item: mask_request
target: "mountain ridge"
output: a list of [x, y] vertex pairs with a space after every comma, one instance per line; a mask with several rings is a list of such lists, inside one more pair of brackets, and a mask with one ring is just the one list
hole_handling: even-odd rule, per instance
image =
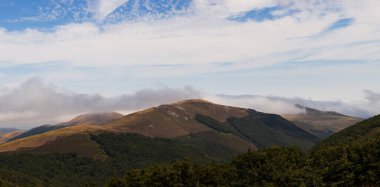
[[[304, 148], [309, 148], [319, 140], [311, 134], [294, 125], [290, 122], [278, 115], [261, 113], [250, 109], [220, 105], [212, 103], [208, 101], [196, 99], [180, 101], [172, 104], [161, 105], [130, 114], [114, 120], [108, 124], [98, 125], [81, 124], [72, 126], [68, 126], [12, 141], [0, 145], [0, 152], [5, 152], [23, 150], [36, 150], [43, 145], [58, 143], [62, 145], [62, 137], [70, 137], [74, 135], [82, 136], [81, 140], [92, 141], [84, 137], [91, 134], [112, 133], [117, 134], [124, 133], [133, 133], [142, 135], [148, 137], [157, 137], [169, 139], [176, 139], [180, 140], [184, 137], [197, 138], [211, 143], [225, 146], [227, 148], [240, 152], [250, 149], [253, 150], [266, 147], [273, 145], [293, 145], [298, 146], [298, 144]], [[221, 124], [234, 125], [235, 132], [223, 132], [212, 128], [208, 125], [196, 119], [196, 115], [202, 115], [207, 117], [216, 121], [219, 127]], [[258, 141], [254, 141], [255, 137], [261, 135], [254, 132], [260, 130], [265, 134], [260, 136], [264, 139]], [[293, 128], [277, 128], [285, 124]], [[73, 119], [80, 119], [84, 116], [79, 116]], [[72, 150], [80, 150], [78, 147]], [[91, 144], [81, 145], [86, 146]], [[71, 151], [66, 149], [64, 151]]]

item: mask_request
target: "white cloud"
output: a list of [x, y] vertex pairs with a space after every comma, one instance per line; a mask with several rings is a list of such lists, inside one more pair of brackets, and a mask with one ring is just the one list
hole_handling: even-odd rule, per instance
[[274, 96], [244, 95], [219, 95], [209, 96], [210, 100], [223, 104], [251, 108], [268, 113], [285, 114], [293, 114], [305, 112], [303, 110], [295, 106], [296, 104], [303, 106], [313, 108], [324, 111], [335, 111], [347, 115], [364, 118], [372, 117], [372, 116], [380, 114], [380, 94], [372, 91], [366, 90], [365, 92], [364, 90], [365, 100], [361, 101], [362, 102], [353, 103], [336, 100], [337, 101], [316, 100], [300, 98], [298, 97], [290, 98]]
[[[364, 78], [354, 83], [352, 81], [344, 85], [335, 84], [333, 90], [340, 93], [329, 93], [327, 89], [321, 89], [309, 91], [294, 91], [292, 95], [301, 95], [307, 97], [305, 93], [318, 92], [319, 95], [349, 95], [363, 87], [375, 89], [377, 85], [375, 81], [379, 65], [373, 62], [380, 62], [380, 26], [379, 1], [369, 0], [358, 1], [344, 0], [318, 0], [294, 1], [264, 0], [259, 1], [249, 0], [195, 0], [189, 14], [158, 20], [146, 20], [135, 22], [123, 22], [115, 24], [98, 24], [107, 16], [128, 0], [88, 0], [89, 9], [96, 15], [97, 22], [83, 22], [57, 26], [51, 30], [28, 29], [21, 31], [9, 31], [0, 27], [0, 66], [34, 64], [45, 62], [61, 62], [70, 67], [107, 69], [110, 77], [121, 74], [119, 69], [130, 71], [124, 74], [134, 75], [135, 80], [165, 77], [175, 78], [182, 76], [222, 72], [233, 74], [239, 71], [290, 62], [312, 61], [321, 62], [331, 62], [331, 66], [306, 69], [300, 65], [287, 71], [269, 73], [274, 77], [279, 73], [286, 74], [297, 79], [308, 74], [312, 76], [327, 73], [343, 72], [348, 78], [352, 74]], [[41, 105], [33, 99], [26, 100], [31, 97], [17, 92], [21, 98], [9, 96], [12, 101], [9, 105], [17, 108], [0, 106], [1, 118], [8, 119], [1, 124], [11, 123], [16, 113], [37, 122], [49, 116], [60, 116], [61, 112], [51, 113], [50, 108], [57, 108], [75, 113], [97, 109], [95, 105], [83, 104], [83, 108], [65, 103], [79, 96], [92, 101], [110, 106], [102, 109], [113, 110], [118, 108], [108, 103], [116, 98], [109, 99], [103, 96], [89, 95], [61, 92], [42, 84], [34, 83], [33, 89], [23, 85], [19, 89], [30, 89], [37, 99], [46, 93], [41, 100]], [[272, 6], [281, 3], [300, 11], [296, 14], [279, 19], [260, 22], [247, 22], [241, 23], [226, 19], [248, 10]], [[218, 101], [240, 105], [252, 106], [264, 111], [279, 113], [285, 108], [297, 112], [286, 100], [268, 101], [266, 97], [257, 97], [253, 99], [235, 100], [212, 97]], [[330, 105], [311, 105], [323, 109], [333, 109], [350, 114], [370, 115], [378, 112], [378, 105], [371, 106], [366, 102], [355, 104], [345, 104], [348, 102], [328, 102]], [[58, 79], [69, 77], [79, 83], [86, 78], [86, 70], [71, 72], [67, 75], [69, 71], [61, 71], [57, 68], [51, 70], [47, 77]], [[341, 18], [351, 18], [355, 20], [352, 25], [321, 35], [320, 33]], [[332, 60], [345, 61], [366, 62], [366, 65], [337, 66]], [[24, 71], [0, 72], [0, 79], [11, 79]], [[50, 98], [49, 105], [44, 108], [45, 100]], [[335, 80], [325, 80], [332, 85]], [[227, 67], [218, 63], [230, 63]], [[16, 94], [17, 89], [13, 89], [12, 96]], [[172, 101], [162, 99], [158, 102]], [[25, 103], [14, 106], [16, 102]], [[132, 109], [144, 107], [149, 105], [143, 105]], [[0, 93], [9, 92], [2, 89]], [[174, 89], [174, 93], [182, 91]], [[210, 81], [205, 77], [204, 82]], [[354, 96], [351, 100], [358, 100]], [[6, 103], [8, 99], [0, 101]], [[33, 110], [40, 111], [36, 114]], [[265, 106], [276, 106], [270, 108]]]
[[[221, 5], [229, 8], [221, 9], [217, 7], [208, 9], [213, 15], [196, 14], [191, 16], [178, 17], [162, 20], [139, 22], [131, 22], [99, 26], [93, 23], [70, 24], [57, 27], [53, 32], [47, 32], [29, 29], [21, 32], [8, 32], [4, 30], [0, 31], [0, 62], [9, 62], [22, 64], [55, 61], [66, 62], [75, 66], [122, 66], [148, 64], [162, 65], [169, 64], [198, 64], [197, 69], [207, 63], [222, 62], [234, 62], [232, 68], [241, 68], [265, 66], [295, 59], [314, 60], [338, 59], [347, 60], [378, 60], [380, 47], [378, 44], [371, 44], [363, 43], [359, 46], [348, 45], [351, 43], [367, 41], [380, 40], [379, 30], [380, 26], [372, 23], [377, 20], [366, 17], [363, 12], [357, 19], [358, 13], [346, 7], [354, 6], [344, 1], [338, 4], [343, 10], [322, 16], [319, 14], [327, 7], [322, 7], [316, 10], [309, 10], [309, 4], [296, 3], [295, 6], [303, 13], [277, 20], [258, 23], [254, 22], [240, 23], [226, 20], [226, 15], [232, 15], [231, 11], [244, 11], [242, 7], [249, 9], [255, 7], [270, 6], [278, 1], [236, 1], [223, 1]], [[316, 35], [342, 16], [347, 17], [354, 17], [355, 21], [353, 26], [335, 31], [317, 39], [311, 39], [307, 36]], [[96, 1], [99, 13], [102, 17], [125, 1]], [[370, 1], [362, 1], [361, 11], [370, 14], [375, 14], [373, 8], [365, 5], [371, 5]], [[301, 50], [306, 51], [309, 55], [305, 57], [305, 53], [293, 53]]]
[[97, 21], [102, 21], [110, 14], [116, 9], [122, 5], [128, 2], [129, 0], [88, 0], [88, 5], [91, 12], [95, 13]]
[[164, 87], [159, 89], [143, 89], [131, 94], [127, 94], [111, 97], [107, 97], [97, 94], [83, 94], [71, 92], [57, 87], [51, 84], [47, 84], [38, 78], [33, 78], [28, 80], [20, 85], [12, 88], [7, 87], [0, 89], [0, 127], [7, 127], [26, 128], [47, 123], [53, 123], [62, 122], [62, 118], [66, 116], [71, 116], [83, 113], [92, 112], [127, 111], [131, 112], [165, 103], [170, 103], [185, 99], [200, 98], [200, 93], [191, 87], [185, 87], [180, 89], [176, 89]]

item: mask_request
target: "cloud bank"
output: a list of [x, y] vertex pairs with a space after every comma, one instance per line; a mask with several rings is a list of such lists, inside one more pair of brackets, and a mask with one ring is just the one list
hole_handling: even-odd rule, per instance
[[179, 89], [166, 88], [156, 89], [144, 89], [131, 94], [126, 94], [114, 97], [107, 97], [97, 94], [83, 94], [71, 92], [58, 88], [53, 85], [44, 83], [40, 78], [33, 78], [16, 87], [10, 88], [2, 88], [0, 99], [0, 127], [11, 127], [26, 128], [47, 123], [53, 123], [60, 122], [75, 115], [92, 112], [99, 112], [120, 111], [126, 113], [166, 103], [170, 103], [181, 100], [201, 97], [199, 92], [191, 87], [186, 87]]
[[0, 127], [30, 128], [37, 125], [48, 124], [52, 124], [64, 121], [76, 115], [91, 112], [99, 112], [122, 111], [124, 114], [163, 104], [171, 103], [186, 99], [201, 98], [209, 100], [216, 103], [240, 107], [251, 108], [264, 112], [280, 114], [300, 113], [304, 112], [294, 105], [297, 104], [322, 110], [342, 112], [341, 113], [365, 118], [380, 113], [380, 94], [367, 90], [365, 102], [355, 104], [338, 101], [313, 101], [309, 99], [250, 95], [217, 95], [203, 92], [189, 86], [182, 88], [173, 88], [165, 87], [158, 89], [144, 89], [131, 94], [126, 94], [110, 97], [106, 97], [99, 94], [84, 94], [72, 92], [44, 82], [38, 78], [32, 78], [19, 85], [5, 86], [0, 89]]

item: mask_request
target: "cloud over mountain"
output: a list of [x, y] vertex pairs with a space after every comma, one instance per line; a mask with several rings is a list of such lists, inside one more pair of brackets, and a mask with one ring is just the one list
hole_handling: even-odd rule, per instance
[[39, 78], [32, 78], [19, 85], [11, 87], [2, 87], [0, 90], [0, 127], [6, 127], [29, 128], [38, 125], [60, 122], [79, 114], [91, 112], [100, 112], [121, 111], [125, 113], [131, 112], [163, 104], [171, 103], [186, 99], [201, 98], [209, 100], [216, 103], [228, 105], [255, 109], [264, 112], [281, 114], [300, 113], [305, 112], [294, 105], [297, 104], [322, 110], [335, 111], [354, 116], [365, 117], [380, 113], [380, 94], [370, 91], [365, 91], [367, 101], [360, 103], [353, 104], [340, 101], [314, 101], [309, 99], [251, 95], [218, 95], [206, 93], [189, 86], [181, 88], [174, 88], [164, 87], [157, 89], [145, 89], [132, 93], [108, 97], [98, 94], [85, 94], [69, 91], [43, 81]]
[[166, 88], [154, 89], [144, 89], [131, 94], [126, 94], [113, 97], [107, 97], [97, 94], [83, 94], [66, 91], [45, 83], [40, 78], [33, 78], [16, 87], [3, 90], [0, 96], [0, 126], [29, 127], [38, 124], [51, 123], [58, 122], [64, 118], [74, 115], [90, 112], [100, 112], [119, 111], [130, 112], [158, 105], [165, 103], [169, 103], [185, 99], [200, 98], [200, 93], [196, 90], [190, 87], [186, 87], [179, 89]]

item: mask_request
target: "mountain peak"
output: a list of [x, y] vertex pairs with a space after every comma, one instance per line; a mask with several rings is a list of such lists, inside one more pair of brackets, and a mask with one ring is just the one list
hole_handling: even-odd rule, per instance
[[184, 100], [176, 102], [175, 105], [178, 104], [180, 105], [181, 104], [198, 103], [202, 103], [215, 104], [213, 103], [203, 99], [186, 99], [188, 100]]

